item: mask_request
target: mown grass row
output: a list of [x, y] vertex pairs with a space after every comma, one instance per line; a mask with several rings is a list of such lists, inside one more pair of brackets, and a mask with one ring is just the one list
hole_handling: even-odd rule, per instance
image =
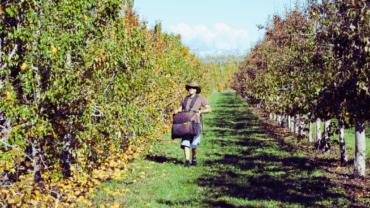
[[232, 93], [211, 93], [209, 100], [213, 113], [204, 115], [205, 138], [201, 138], [198, 155], [198, 167], [184, 168], [184, 156], [178, 140], [171, 141], [169, 133], [165, 134], [162, 140], [158, 140], [153, 146], [153, 151], [146, 154], [129, 164], [129, 171], [125, 173], [128, 177], [123, 180], [114, 180], [103, 184], [91, 197], [94, 205], [101, 207], [241, 207], [332, 207], [365, 206], [366, 202], [359, 198], [349, 196], [343, 188], [337, 186], [331, 179], [331, 173], [319, 168], [319, 164], [326, 161], [326, 158], [318, 158], [314, 159], [307, 156], [306, 152], [296, 148], [297, 142], [293, 140], [278, 139], [266, 130], [271, 127], [258, 116], [252, 113], [248, 105]]

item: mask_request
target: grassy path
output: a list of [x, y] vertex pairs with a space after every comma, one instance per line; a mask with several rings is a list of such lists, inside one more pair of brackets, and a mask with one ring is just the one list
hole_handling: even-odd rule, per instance
[[336, 184], [330, 180], [330, 176], [318, 166], [326, 159], [311, 159], [305, 156], [305, 151], [294, 148], [294, 144], [279, 140], [268, 131], [270, 127], [259, 117], [251, 113], [246, 103], [232, 93], [212, 93], [208, 101], [214, 112], [204, 115], [205, 140], [202, 136], [197, 158], [199, 167], [184, 168], [184, 154], [180, 146], [180, 139], [172, 141], [169, 134], [165, 134], [165, 139], [153, 146], [153, 153], [143, 158], [137, 159], [130, 164], [130, 171], [126, 172], [127, 179], [103, 183], [93, 198], [93, 204], [99, 207], [241, 207], [344, 207], [360, 203], [358, 199], [349, 197], [342, 188], [337, 188]]

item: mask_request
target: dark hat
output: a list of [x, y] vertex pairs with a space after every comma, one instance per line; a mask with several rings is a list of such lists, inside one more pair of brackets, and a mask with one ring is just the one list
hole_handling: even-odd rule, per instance
[[191, 83], [185, 86], [186, 90], [189, 90], [189, 86], [190, 87], [196, 88], [197, 92], [195, 93], [197, 94], [201, 93], [201, 89], [196, 81], [192, 81]]

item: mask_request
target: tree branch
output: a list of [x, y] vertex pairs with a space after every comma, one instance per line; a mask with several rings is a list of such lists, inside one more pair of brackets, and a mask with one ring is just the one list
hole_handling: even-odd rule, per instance
[[[110, 84], [110, 83], [109, 81], [106, 88], [101, 96], [105, 95], [106, 92]], [[112, 82], [114, 78], [116, 74], [116, 73], [114, 73], [111, 79]]]
[[19, 150], [13, 146], [6, 143], [0, 140], [0, 144], [1, 143], [16, 150], [21, 153], [27, 157], [32, 161], [33, 161], [33, 158], [32, 158], [22, 151]]
[[[18, 47], [18, 44], [15, 44], [15, 46], [12, 51], [8, 58], [8, 62], [11, 60], [15, 53]], [[1, 70], [5, 69], [7, 67], [8, 63], [6, 62], [0, 69]]]

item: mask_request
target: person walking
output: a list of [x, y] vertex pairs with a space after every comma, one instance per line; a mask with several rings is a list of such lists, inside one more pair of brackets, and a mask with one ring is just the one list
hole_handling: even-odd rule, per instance
[[[196, 81], [192, 81], [191, 83], [185, 86], [186, 89], [189, 93], [189, 95], [183, 98], [180, 105], [180, 109], [174, 110], [174, 114], [183, 111], [188, 111], [192, 110], [197, 112], [197, 115], [195, 121], [198, 127], [198, 134], [193, 137], [186, 137], [182, 138], [181, 144], [181, 148], [184, 149], [185, 160], [186, 160], [184, 167], [190, 168], [190, 161], [189, 163], [190, 155], [190, 148], [192, 148], [192, 166], [197, 166], [197, 162], [196, 157], [198, 149], [200, 142], [201, 125], [202, 121], [201, 114], [211, 113], [212, 111], [206, 99], [202, 95], [198, 95], [193, 107], [189, 109], [192, 101], [196, 94], [201, 94], [201, 89]], [[186, 97], [188, 97], [187, 103], [183, 103]], [[201, 106], [205, 108], [204, 110], [201, 110]], [[183, 110], [183, 104], [186, 106]]]

